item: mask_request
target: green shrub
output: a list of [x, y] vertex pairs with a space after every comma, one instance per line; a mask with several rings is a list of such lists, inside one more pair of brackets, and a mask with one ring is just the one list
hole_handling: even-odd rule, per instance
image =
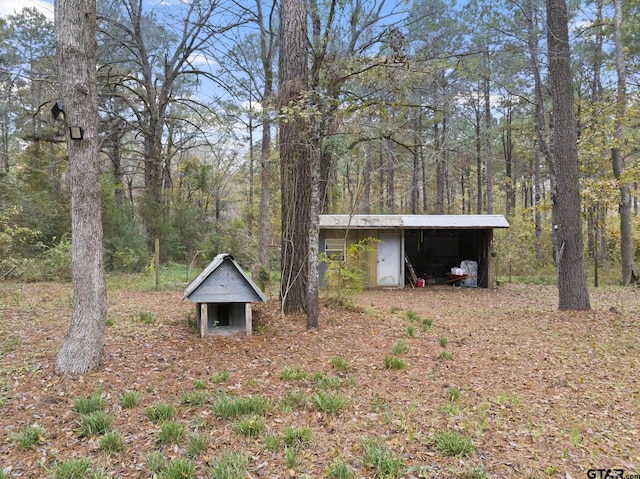
[[131, 272], [142, 272], [149, 255], [144, 235], [141, 231], [134, 210], [134, 206], [116, 193], [121, 186], [115, 184], [112, 176], [102, 174], [101, 183], [101, 197], [103, 236], [104, 267], [108, 271]]
[[362, 266], [361, 258], [369, 252], [373, 250], [373, 244], [378, 241], [374, 238], [364, 238], [358, 242], [347, 246], [344, 255], [332, 256], [323, 252], [319, 256], [319, 261], [326, 263], [326, 270], [324, 276], [324, 280], [330, 293], [329, 300], [334, 303], [340, 305], [345, 302], [345, 296], [350, 296], [356, 293], [361, 292], [366, 284], [367, 276], [367, 272]]
[[45, 279], [50, 280], [71, 281], [71, 238], [64, 238], [55, 245], [44, 252], [42, 257], [41, 266], [41, 271]]

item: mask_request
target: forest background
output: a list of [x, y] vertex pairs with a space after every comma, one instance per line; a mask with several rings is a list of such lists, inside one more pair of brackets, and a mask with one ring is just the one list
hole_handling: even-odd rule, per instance
[[[554, 278], [551, 207], [554, 173], [548, 151], [550, 112], [543, 3], [533, 0], [518, 2], [347, 2], [308, 3], [308, 26], [312, 107], [303, 112], [320, 154], [324, 213], [506, 214], [512, 228], [497, 236], [498, 278]], [[281, 253], [281, 181], [276, 129], [301, 112], [281, 108], [277, 86], [279, 46], [277, 2], [203, 2], [155, 4], [122, 0], [99, 4], [98, 64], [104, 264], [108, 271], [141, 271], [150, 266], [155, 238], [159, 238], [163, 263], [178, 262], [194, 272], [219, 252], [230, 252], [244, 267], [277, 280]], [[27, 8], [0, 20], [3, 50], [0, 60], [0, 278], [70, 279], [70, 229], [68, 173], [63, 125], [50, 115], [58, 94], [53, 22], [39, 10]], [[600, 267], [610, 282], [620, 282], [620, 185], [629, 185], [633, 244], [639, 245], [637, 183], [640, 175], [635, 128], [638, 118], [638, 5], [634, 0], [624, 3], [620, 38], [624, 46], [627, 102], [624, 118], [616, 117], [620, 73], [616, 71], [614, 3], [599, 0], [570, 3], [572, 63], [577, 117], [581, 200], [591, 278]], [[611, 163], [614, 149], [621, 153], [622, 166], [617, 172]]]

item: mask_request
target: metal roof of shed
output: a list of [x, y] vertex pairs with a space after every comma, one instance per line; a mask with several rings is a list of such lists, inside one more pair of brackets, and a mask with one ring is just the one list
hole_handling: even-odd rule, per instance
[[481, 229], [508, 228], [509, 224], [503, 215], [320, 215], [320, 229], [327, 229], [454, 229]]
[[182, 299], [188, 299], [194, 302], [201, 303], [230, 302], [249, 302], [268, 301], [265, 295], [229, 254], [219, 254], [189, 285], [185, 290]]

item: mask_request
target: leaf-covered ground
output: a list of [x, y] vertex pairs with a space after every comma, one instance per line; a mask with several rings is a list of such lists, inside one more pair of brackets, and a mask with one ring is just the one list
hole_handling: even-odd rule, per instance
[[[180, 291], [109, 291], [109, 320], [102, 368], [84, 376], [64, 377], [52, 369], [72, 311], [70, 285], [0, 283], [0, 467], [7, 477], [47, 478], [56, 465], [73, 458], [90, 458], [93, 469], [106, 471], [106, 477], [150, 478], [149, 454], [162, 452], [168, 460], [189, 456], [195, 465], [195, 477], [210, 477], [217, 459], [235, 450], [248, 456], [247, 478], [326, 477], [336, 458], [342, 459], [357, 478], [396, 477], [370, 462], [363, 446], [377, 440], [386, 458], [401, 465], [399, 477], [587, 478], [589, 469], [623, 469], [626, 474], [640, 474], [640, 289], [602, 288], [591, 291], [591, 312], [557, 312], [557, 291], [551, 286], [503, 285], [497, 290], [438, 287], [364, 292], [353, 299], [360, 308], [347, 310], [323, 307], [319, 332], [307, 332], [302, 318], [281, 317], [275, 301], [254, 308], [255, 335], [200, 339], [188, 323], [193, 306], [180, 301]], [[112, 427], [124, 441], [122, 453], [109, 454], [100, 448], [100, 436], [82, 436], [75, 401], [101, 392], [105, 411], [114, 417]], [[243, 436], [235, 426], [240, 418], [220, 418], [214, 404], [225, 392], [228, 397], [263, 397], [272, 400], [265, 417], [265, 430], [254, 437]], [[162, 443], [159, 424], [146, 417], [147, 407], [167, 403], [175, 406], [177, 422], [188, 432], [176, 443]], [[311, 431], [310, 440], [285, 449], [267, 442], [290, 429]], [[345, 405], [333, 414], [319, 409], [318, 392], [347, 400]], [[454, 431], [459, 441], [469, 440], [473, 449], [456, 455], [455, 446], [440, 445], [436, 439]], [[30, 448], [20, 444], [20, 433], [35, 423], [45, 431]], [[207, 439], [203, 451], [189, 455], [189, 433], [196, 432]], [[121, 394], [136, 390], [140, 403], [131, 409], [122, 407]], [[306, 371], [305, 379], [282, 379], [282, 370], [288, 366]], [[394, 357], [406, 362], [406, 369], [387, 369], [384, 363]], [[336, 369], [338, 356], [348, 362], [348, 371]], [[140, 311], [152, 312], [153, 323], [140, 319]], [[227, 381], [215, 376], [229, 370]]]

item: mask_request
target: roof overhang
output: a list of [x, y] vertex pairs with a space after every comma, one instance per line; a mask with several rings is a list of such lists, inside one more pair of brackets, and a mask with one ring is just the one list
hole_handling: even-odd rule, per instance
[[508, 228], [509, 224], [503, 215], [320, 215], [320, 229], [327, 229], [483, 229]]

